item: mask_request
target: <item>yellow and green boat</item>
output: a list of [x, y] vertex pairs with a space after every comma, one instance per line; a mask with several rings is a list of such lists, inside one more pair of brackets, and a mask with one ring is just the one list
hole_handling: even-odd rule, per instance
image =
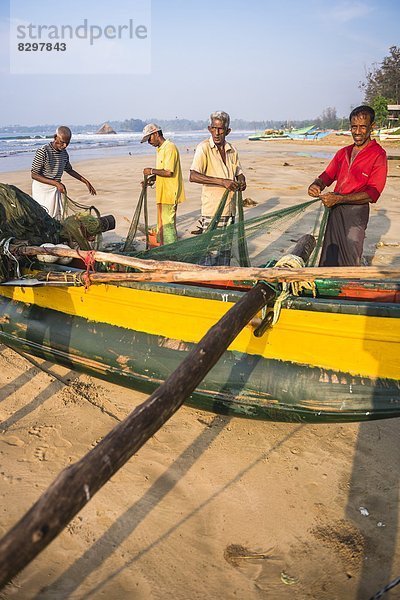
[[[286, 421], [319, 421], [326, 422], [359, 421], [400, 416], [400, 282], [358, 282], [325, 280], [317, 282], [317, 298], [289, 296], [283, 305], [279, 320], [260, 337], [254, 336], [255, 324], [251, 323], [245, 327], [188, 400], [191, 405], [216, 412], [253, 418]], [[88, 289], [66, 285], [0, 286], [0, 341], [8, 346], [131, 388], [150, 391], [163, 382], [207, 331], [247, 290], [187, 284], [124, 283], [93, 285]]]

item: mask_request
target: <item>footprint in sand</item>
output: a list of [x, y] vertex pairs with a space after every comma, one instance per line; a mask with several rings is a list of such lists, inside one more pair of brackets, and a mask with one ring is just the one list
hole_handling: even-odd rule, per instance
[[39, 437], [39, 438], [42, 437], [41, 434], [41, 428], [37, 426], [32, 426], [28, 431], [29, 434], [32, 435]]
[[48, 449], [48, 447], [37, 447], [34, 452], [34, 456], [37, 460], [41, 461], [45, 461], [47, 460], [46, 453]]

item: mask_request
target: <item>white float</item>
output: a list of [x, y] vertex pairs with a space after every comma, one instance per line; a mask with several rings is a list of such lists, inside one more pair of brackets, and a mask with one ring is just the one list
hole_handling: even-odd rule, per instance
[[[49, 263], [55, 263], [58, 259], [58, 257], [50, 255], [37, 255], [37, 259], [42, 262]], [[54, 248], [55, 246], [54, 244], [50, 243], [45, 243], [40, 246], [40, 247], [45, 248]]]

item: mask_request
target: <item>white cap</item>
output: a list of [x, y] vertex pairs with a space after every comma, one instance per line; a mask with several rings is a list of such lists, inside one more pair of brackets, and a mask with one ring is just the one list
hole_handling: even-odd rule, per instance
[[141, 141], [141, 143], [147, 142], [152, 134], [156, 132], [161, 131], [161, 128], [157, 125], [153, 123], [150, 123], [145, 126], [143, 130], [143, 137]]

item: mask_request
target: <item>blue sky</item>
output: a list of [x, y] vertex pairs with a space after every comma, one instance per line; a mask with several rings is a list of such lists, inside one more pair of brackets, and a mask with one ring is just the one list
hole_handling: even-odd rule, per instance
[[[149, 32], [151, 44], [151, 67], [149, 73], [105, 74], [10, 74], [9, 57], [9, 29], [10, 1], [0, 0], [0, 125], [57, 123], [82, 124], [129, 118], [179, 118], [204, 119], [212, 110], [226, 110], [232, 117], [253, 120], [291, 120], [317, 117], [328, 106], [335, 107], [339, 116], [347, 115], [351, 107], [362, 102], [362, 95], [358, 87], [359, 81], [364, 79], [366, 70], [389, 54], [390, 45], [399, 45], [400, 2], [396, 0], [279, 0], [216, 1], [206, 0], [152, 0]], [[82, 20], [94, 6], [99, 20], [117, 22], [122, 13], [134, 6], [134, 0], [81, 1], [75, 18]], [[31, 6], [45, 5], [50, 0], [36, 0]], [[59, 17], [65, 20], [68, 16], [60, 12]], [[71, 3], [58, 3], [65, 8]]]

